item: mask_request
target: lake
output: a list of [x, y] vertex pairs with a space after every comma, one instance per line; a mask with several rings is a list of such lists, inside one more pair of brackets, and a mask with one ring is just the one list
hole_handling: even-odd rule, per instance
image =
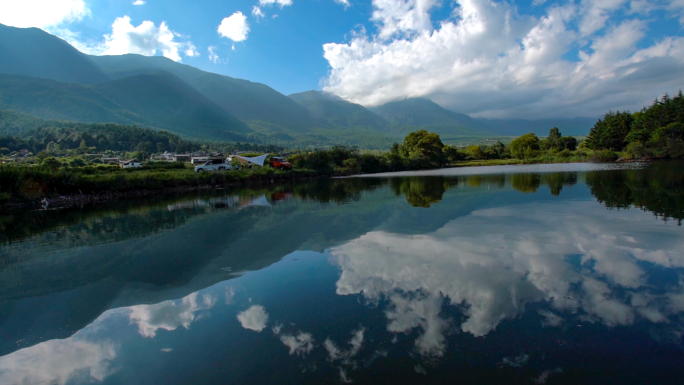
[[680, 161], [646, 164], [572, 164], [462, 168], [328, 180], [260, 189], [224, 190], [213, 193], [117, 202], [101, 207], [0, 215], [0, 384], [319, 384], [324, 383], [387, 384], [681, 384], [684, 372], [684, 166]]

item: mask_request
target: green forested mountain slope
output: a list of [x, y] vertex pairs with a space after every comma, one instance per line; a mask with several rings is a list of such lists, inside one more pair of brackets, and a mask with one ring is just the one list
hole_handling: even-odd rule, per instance
[[191, 66], [179, 63], [162, 56], [145, 56], [137, 54], [126, 54], [122, 55], [88, 56], [110, 80], [116, 80], [138, 75], [149, 74], [164, 71], [171, 73], [186, 82], [191, 79], [201, 76], [206, 72]]
[[263, 84], [216, 74], [207, 73], [203, 76], [190, 80], [188, 83], [223, 109], [246, 122], [255, 121], [261, 121], [288, 129], [297, 132], [305, 132], [309, 129], [318, 125], [305, 107], [299, 105], [295, 101]]
[[220, 107], [234, 116], [246, 122], [260, 126], [259, 122], [297, 132], [304, 132], [318, 125], [307, 109], [294, 102], [286, 96], [263, 84], [216, 74], [203, 71], [193, 67], [175, 62], [167, 58], [155, 56], [151, 57], [132, 54], [116, 56], [92, 56], [91, 59], [109, 76], [114, 79], [118, 79], [130, 76], [154, 73], [161, 70], [169, 72], [177, 76]]
[[318, 91], [307, 91], [290, 95], [288, 96], [309, 110], [314, 118], [324, 121], [327, 126], [334, 127], [347, 127], [369, 128], [384, 131], [388, 129], [389, 124], [385, 119], [362, 106], [344, 100], [335, 95]]
[[158, 73], [151, 75], [144, 75], [96, 85], [80, 85], [12, 75], [0, 75], [0, 108], [17, 110], [43, 118], [87, 122], [134, 124], [164, 129], [189, 137], [222, 140], [236, 140], [244, 137], [240, 134], [252, 131], [246, 125], [220, 108], [176, 77], [167, 73]]
[[225, 111], [175, 76], [167, 72], [160, 72], [150, 75], [139, 75], [95, 86], [101, 93], [121, 106], [154, 122], [157, 127], [164, 128], [189, 136], [193, 135], [202, 137], [225, 136], [226, 131], [245, 133], [252, 131], [247, 125]]
[[92, 62], [88, 56], [83, 54], [61, 39], [36, 28], [29, 28], [25, 29], [10, 27], [0, 24], [0, 73], [20, 75], [57, 80], [64, 82], [84, 84], [94, 84], [108, 81], [108, 77]]
[[377, 107], [369, 109], [384, 118], [395, 126], [395, 129], [402, 133], [411, 131], [418, 127], [428, 129], [444, 137], [462, 137], [485, 136], [489, 133], [482, 130], [469, 116], [451, 111], [445, 109], [428, 99], [417, 98], [413, 98], [388, 103]]

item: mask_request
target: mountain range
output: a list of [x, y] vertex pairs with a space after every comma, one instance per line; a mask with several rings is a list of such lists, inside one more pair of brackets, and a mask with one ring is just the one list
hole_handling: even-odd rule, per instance
[[477, 140], [495, 136], [515, 136], [531, 132], [545, 136], [551, 127], [558, 126], [565, 135], [585, 135], [594, 122], [592, 118], [530, 120], [496, 120], [474, 119], [467, 115], [448, 110], [427, 99], [406, 99], [371, 108], [352, 103], [332, 94], [318, 91], [309, 91], [286, 96], [263, 84], [208, 72], [158, 56], [145, 56], [133, 54], [110, 56], [93, 56], [82, 53], [61, 39], [39, 29], [9, 27], [0, 24], [0, 110], [14, 111], [45, 119], [83, 122], [128, 124], [170, 131], [189, 139], [256, 142], [286, 145], [315, 145], [348, 144], [364, 147], [385, 147], [413, 130], [424, 129], [438, 133], [447, 142]]

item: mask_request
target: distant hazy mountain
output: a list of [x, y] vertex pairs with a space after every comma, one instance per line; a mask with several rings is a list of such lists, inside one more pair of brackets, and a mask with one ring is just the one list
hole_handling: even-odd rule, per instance
[[175, 62], [165, 57], [128, 54], [117, 56], [91, 56], [92, 61], [101, 67], [104, 73], [114, 79], [119, 79], [136, 75], [154, 73], [160, 71], [167, 71], [177, 76], [210, 100], [232, 115], [244, 121], [258, 125], [262, 122], [295, 131], [302, 132], [317, 125], [311, 117], [307, 109], [299, 105], [286, 96], [263, 84], [202, 71], [196, 68]]
[[295, 101], [309, 110], [314, 118], [322, 120], [328, 125], [332, 127], [342, 127], [347, 128], [352, 127], [377, 129], [382, 131], [386, 130], [389, 124], [385, 119], [371, 111], [360, 105], [346, 101], [333, 94], [317, 91], [308, 91], [289, 95]]
[[427, 129], [448, 137], [481, 136], [489, 134], [481, 128], [480, 125], [467, 115], [457, 113], [445, 109], [428, 99], [417, 98], [413, 98], [388, 103], [377, 107], [369, 109], [381, 116], [391, 123], [397, 126], [403, 127], [402, 133], [413, 131], [415, 127], [419, 127]]
[[146, 74], [150, 74], [161, 71], [165, 71], [171, 73], [186, 82], [191, 79], [204, 75], [206, 72], [191, 66], [179, 63], [162, 56], [146, 56], [135, 54], [126, 54], [122, 55], [89, 56], [90, 60], [111, 80], [116, 80], [138, 75]]
[[36, 28], [23, 29], [10, 27], [0, 24], [0, 73], [20, 75], [57, 80], [64, 82], [86, 84], [104, 83], [110, 79], [92, 62], [88, 56], [83, 54], [61, 39]]
[[191, 80], [189, 84], [227, 111], [239, 118], [249, 123], [264, 122], [282, 127], [298, 132], [305, 132], [310, 128], [316, 127], [316, 123], [307, 109], [286, 96], [263, 84], [210, 73]]
[[0, 75], [0, 108], [13, 109], [47, 119], [55, 119], [85, 122], [109, 122], [125, 124], [135, 124], [165, 129], [189, 137], [228, 140], [232, 140], [243, 137], [235, 133], [246, 133], [252, 131], [245, 124], [222, 109], [172, 74], [161, 72], [151, 75], [140, 75], [111, 82], [94, 85], [83, 85], [12, 75]]
[[588, 135], [590, 130], [599, 118], [578, 117], [576, 118], [555, 118], [536, 120], [510, 119], [474, 119], [475, 122], [484, 127], [489, 132], [493, 134], [508, 136], [520, 136], [531, 132], [543, 136], [547, 136], [551, 128], [558, 127], [563, 135], [570, 136]]

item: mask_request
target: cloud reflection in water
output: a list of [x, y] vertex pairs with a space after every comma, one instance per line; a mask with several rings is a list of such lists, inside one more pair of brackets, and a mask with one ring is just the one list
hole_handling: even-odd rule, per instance
[[[545, 310], [542, 314], [546, 326], [558, 326], [568, 313], [588, 322], [600, 322], [608, 326], [627, 325], [642, 317], [652, 322], [666, 322], [668, 315], [684, 311], [684, 297], [682, 285], [666, 288], [667, 294], [657, 294], [652, 286], [647, 284], [649, 276], [642, 266], [647, 263], [670, 267], [684, 267], [684, 242], [677, 227], [659, 222], [636, 210], [610, 211], [598, 207], [596, 202], [539, 203], [479, 210], [449, 223], [431, 234], [409, 236], [381, 231], [373, 231], [331, 250], [335, 262], [342, 271], [336, 290], [339, 295], [362, 294], [368, 301], [389, 300], [387, 331], [406, 334], [416, 327], [422, 331], [415, 343], [418, 353], [439, 357], [445, 352], [445, 337], [450, 321], [440, 314], [443, 299], [453, 306], [466, 305], [460, 329], [477, 337], [489, 334], [502, 320], [515, 318], [524, 312], [525, 303], [547, 301], [554, 312]], [[579, 263], [572, 263], [572, 256], [578, 256]]]

